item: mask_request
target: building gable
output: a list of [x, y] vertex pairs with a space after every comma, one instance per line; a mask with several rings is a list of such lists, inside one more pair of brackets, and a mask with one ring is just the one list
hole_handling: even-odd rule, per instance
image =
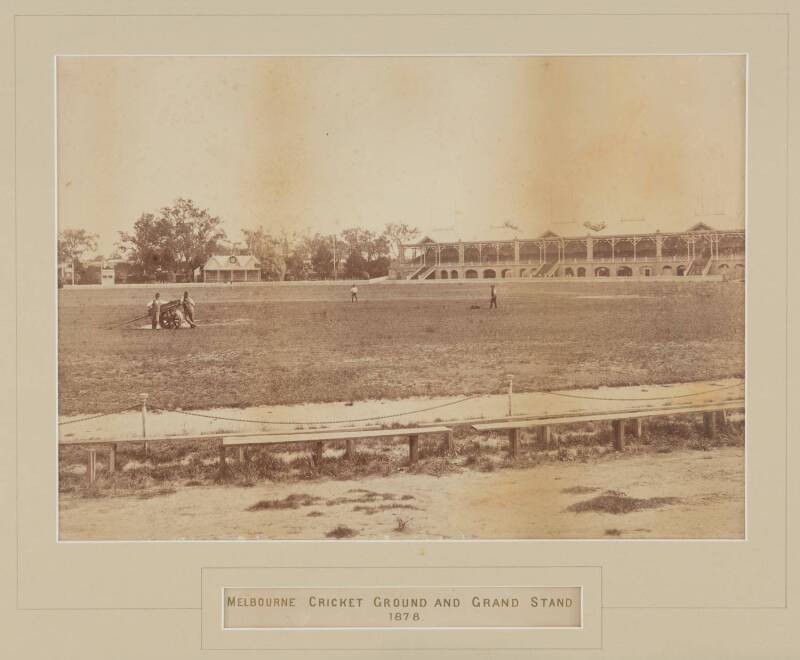
[[698, 222], [687, 230], [689, 232], [714, 231], [715, 230], [704, 222]]

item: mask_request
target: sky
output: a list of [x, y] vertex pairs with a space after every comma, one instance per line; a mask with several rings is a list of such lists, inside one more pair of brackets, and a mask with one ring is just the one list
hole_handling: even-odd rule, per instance
[[537, 236], [549, 229], [560, 235], [586, 234], [583, 222], [602, 223], [624, 234], [627, 221], [653, 230], [680, 231], [700, 221], [719, 228], [743, 228], [745, 195], [745, 60], [743, 56], [477, 57], [61, 57], [58, 62], [58, 228], [82, 228], [99, 235], [99, 253], [110, 254], [120, 231], [129, 231], [138, 217], [185, 197], [222, 218], [229, 239], [241, 241], [241, 228], [301, 230], [331, 234], [355, 225], [379, 231], [389, 222], [407, 222], [438, 241], [508, 238], [505, 222], [517, 226], [520, 238]]

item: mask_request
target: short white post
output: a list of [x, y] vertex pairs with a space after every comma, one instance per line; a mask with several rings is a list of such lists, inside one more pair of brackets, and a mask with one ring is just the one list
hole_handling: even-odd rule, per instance
[[94, 484], [96, 479], [97, 466], [96, 455], [96, 449], [91, 447], [88, 451], [88, 475], [90, 484]]
[[512, 406], [513, 384], [513, 374], [508, 374], [507, 376], [509, 380], [508, 391], [508, 415], [511, 416], [512, 414]]
[[144, 450], [145, 456], [148, 456], [149, 452], [148, 444], [146, 439], [147, 437], [147, 403], [148, 393], [142, 393], [138, 396], [140, 396], [142, 403], [141, 411], [142, 419], [142, 436], [144, 439]]

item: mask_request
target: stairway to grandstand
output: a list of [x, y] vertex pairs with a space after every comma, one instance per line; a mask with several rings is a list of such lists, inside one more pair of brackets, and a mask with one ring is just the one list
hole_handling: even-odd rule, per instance
[[559, 262], [557, 260], [552, 262], [547, 262], [543, 263], [535, 273], [533, 277], [553, 277]]
[[693, 258], [685, 272], [685, 276], [701, 276], [707, 273], [712, 261], [709, 255], [704, 255]]
[[412, 280], [421, 280], [428, 279], [432, 274], [436, 267], [434, 266], [423, 265], [406, 278]]

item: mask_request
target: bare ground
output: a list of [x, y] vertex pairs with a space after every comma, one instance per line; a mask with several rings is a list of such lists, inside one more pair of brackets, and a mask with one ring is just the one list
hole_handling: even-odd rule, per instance
[[[606, 538], [663, 539], [743, 539], [745, 502], [743, 446], [723, 446], [700, 450], [682, 449], [666, 453], [608, 455], [584, 462], [544, 463], [530, 467], [487, 471], [465, 470], [436, 476], [410, 473], [404, 468], [388, 476], [370, 476], [352, 480], [317, 479], [312, 481], [260, 482], [253, 486], [211, 485], [168, 489], [154, 497], [130, 495], [91, 499], [69, 492], [60, 496], [60, 536], [62, 540], [295, 539], [353, 538], [358, 539], [590, 539]], [[650, 503], [636, 506], [626, 514], [595, 511], [592, 506], [574, 507], [601, 495]]]

